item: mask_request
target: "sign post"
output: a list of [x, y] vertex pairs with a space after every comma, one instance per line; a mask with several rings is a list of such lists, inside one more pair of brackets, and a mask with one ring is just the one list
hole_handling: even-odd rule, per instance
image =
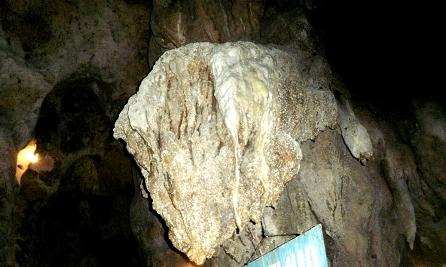
[[310, 229], [310, 230], [280, 246], [247, 265], [247, 267], [329, 267], [326, 254], [321, 223]]

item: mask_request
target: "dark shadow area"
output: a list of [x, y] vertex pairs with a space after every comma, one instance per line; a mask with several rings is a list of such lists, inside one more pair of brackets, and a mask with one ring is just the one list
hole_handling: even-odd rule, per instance
[[142, 266], [142, 261], [139, 247], [131, 231], [129, 209], [134, 190], [131, 163], [122, 144], [112, 138], [113, 124], [105, 113], [108, 99], [109, 85], [94, 77], [78, 77], [74, 76], [58, 84], [47, 96], [43, 102], [39, 119], [35, 129], [35, 134], [39, 154], [52, 157], [55, 162], [55, 167], [51, 172], [39, 173], [29, 170], [23, 175], [18, 207], [21, 211], [21, 223], [18, 230], [21, 238], [18, 260], [20, 266]]
[[431, 95], [438, 97], [443, 96], [443, 90], [432, 84], [439, 72], [427, 61], [436, 58], [436, 42], [431, 42], [435, 32], [435, 24], [431, 23], [432, 18], [424, 20], [417, 17], [421, 14], [426, 14], [430, 17], [436, 17], [431, 6], [388, 1], [360, 1], [344, 0], [334, 1], [320, 0], [316, 9], [312, 12], [313, 24], [321, 40], [321, 44], [332, 67], [345, 83], [354, 98], [359, 98], [379, 105], [404, 107], [405, 103], [415, 98], [419, 98]]

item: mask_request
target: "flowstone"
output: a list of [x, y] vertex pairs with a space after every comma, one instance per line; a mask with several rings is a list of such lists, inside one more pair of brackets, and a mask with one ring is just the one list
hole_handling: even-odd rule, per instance
[[154, 208], [164, 219], [169, 229], [169, 237], [175, 247], [182, 251], [198, 265], [214, 255], [215, 249], [232, 236], [236, 229], [242, 229], [249, 221], [260, 222], [264, 208], [275, 204], [287, 182], [297, 174], [302, 157], [299, 142], [315, 137], [321, 130], [336, 123], [337, 110], [334, 98], [330, 91], [314, 89], [303, 79], [296, 66], [297, 62], [293, 56], [280, 50], [245, 42], [222, 44], [196, 43], [166, 52], [157, 62], [151, 72], [142, 82], [138, 92], [130, 98], [115, 124], [114, 137], [124, 139], [128, 150], [134, 157], [145, 178], [144, 184], [150, 193]]

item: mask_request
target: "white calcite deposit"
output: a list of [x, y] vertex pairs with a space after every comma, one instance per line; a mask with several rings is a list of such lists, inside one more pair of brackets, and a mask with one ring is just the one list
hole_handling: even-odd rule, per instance
[[138, 92], [130, 98], [115, 124], [114, 137], [126, 140], [128, 152], [133, 155], [145, 178], [144, 184], [153, 200], [153, 208], [161, 215], [169, 229], [169, 237], [175, 247], [182, 251], [195, 263], [201, 264], [215, 253], [215, 249], [232, 236], [237, 228], [241, 229], [250, 221], [259, 222], [265, 206], [274, 205], [287, 182], [297, 174], [302, 157], [299, 142], [315, 137], [321, 130], [336, 123], [337, 111], [333, 95], [327, 90], [309, 89], [296, 67], [297, 63], [293, 56], [283, 51], [246, 42], [224, 44], [196, 43], [166, 52], [157, 62], [151, 72], [142, 82]]

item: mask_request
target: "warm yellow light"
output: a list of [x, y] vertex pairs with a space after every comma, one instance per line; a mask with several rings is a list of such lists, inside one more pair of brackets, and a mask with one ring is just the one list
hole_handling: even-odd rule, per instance
[[35, 163], [38, 162], [39, 158], [39, 155], [34, 153], [30, 151], [26, 153], [25, 156], [27, 160], [31, 163]]
[[27, 146], [21, 150], [19, 152], [17, 156], [16, 174], [16, 178], [19, 184], [20, 184], [23, 173], [28, 169], [30, 164], [33, 163], [37, 163], [39, 160], [39, 155], [35, 153], [35, 151], [37, 147], [36, 141], [34, 139], [29, 142]]

